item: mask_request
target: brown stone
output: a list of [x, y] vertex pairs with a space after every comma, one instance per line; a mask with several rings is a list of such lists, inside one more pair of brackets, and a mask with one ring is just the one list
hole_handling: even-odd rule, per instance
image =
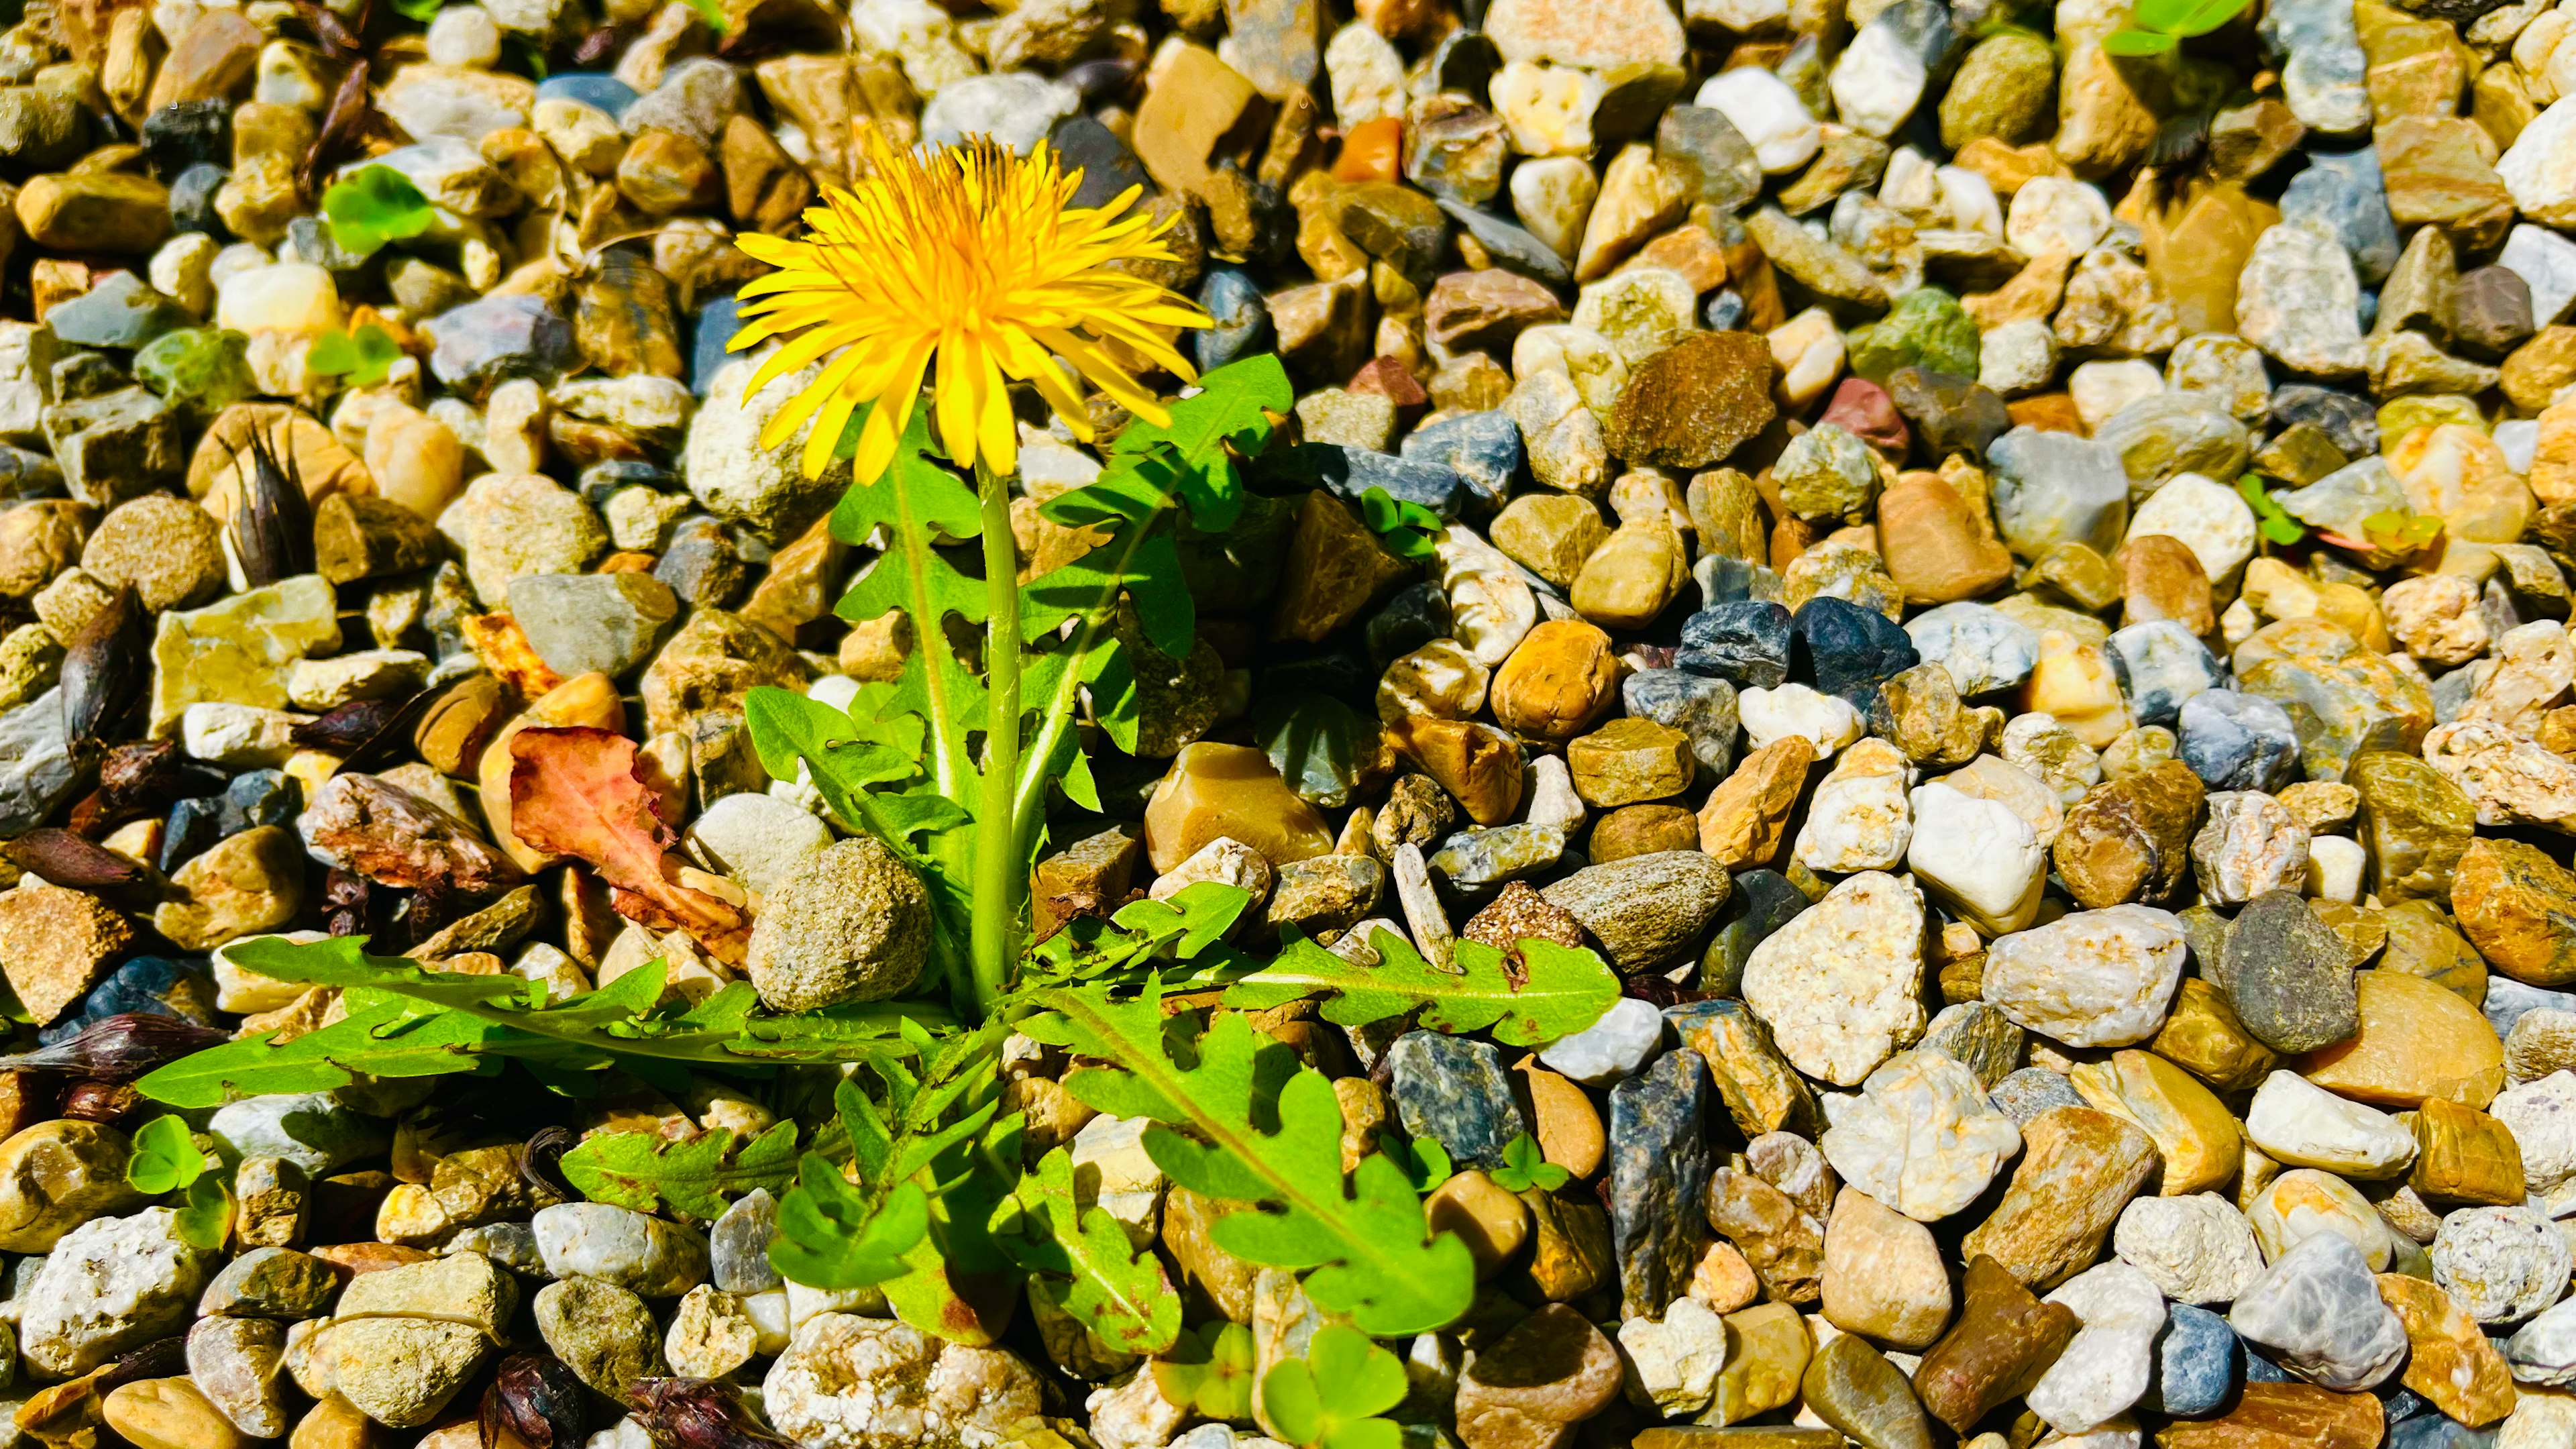
[[2381, 1298], [2404, 1324], [2412, 1351], [2401, 1381], [2451, 1418], [2472, 1428], [2489, 1424], [2508, 1416], [2516, 1406], [2514, 1383], [2506, 1361], [2486, 1337], [2478, 1320], [2432, 1281], [2385, 1272], [2377, 1277]]
[[1907, 1349], [1920, 1349], [1938, 1338], [1951, 1313], [1951, 1291], [1931, 1230], [1848, 1185], [1838, 1195], [1827, 1227], [1821, 1283], [1823, 1314], [1838, 1327]]
[[1768, 1028], [1740, 1001], [1720, 1000], [1689, 1005], [1675, 1012], [1673, 1023], [1684, 1045], [1698, 1052], [1708, 1069], [1731, 1121], [1748, 1140], [1773, 1132], [1788, 1130], [1811, 1138], [1821, 1133], [1825, 1121], [1812, 1088], [1775, 1047]]
[[1594, 864], [1672, 850], [1694, 850], [1699, 848], [1699, 828], [1696, 813], [1686, 806], [1667, 803], [1640, 803], [1618, 807], [1596, 823], [1587, 839], [1587, 853]]
[[2432, 1202], [2520, 1207], [2525, 1201], [2527, 1182], [2518, 1141], [2505, 1125], [2483, 1111], [2441, 1098], [2428, 1098], [2412, 1116], [2411, 1127], [2419, 1149], [2408, 1180], [2419, 1195]]
[[1963, 1435], [1995, 1408], [2028, 1392], [2063, 1352], [2081, 1323], [2063, 1304], [2043, 1303], [1995, 1258], [1978, 1252], [1970, 1258], [1963, 1280], [1963, 1297], [1957, 1324], [1926, 1352], [1914, 1378], [1915, 1389], [1932, 1416]]
[[1281, 589], [1273, 610], [1270, 633], [1274, 639], [1313, 643], [1333, 635], [1413, 573], [1411, 566], [1391, 555], [1341, 501], [1320, 488], [1305, 494], [1283, 568]]
[[18, 886], [0, 895], [0, 971], [36, 1023], [51, 1024], [87, 992], [132, 942], [133, 930], [123, 915], [86, 892], [59, 887], [30, 874]]
[[2152, 534], [2133, 537], [2112, 554], [2111, 562], [2119, 574], [2123, 627], [2163, 620], [2181, 622], [2196, 636], [2210, 636], [2218, 630], [2210, 582], [2196, 554], [2180, 540], [2165, 535]]
[[1905, 474], [1879, 499], [1877, 523], [1881, 556], [1908, 604], [1937, 604], [1978, 597], [2011, 577], [2012, 556], [1994, 534], [1986, 517], [1937, 474], [1919, 471]]
[[1326, 854], [1333, 848], [1333, 832], [1315, 808], [1291, 792], [1265, 753], [1252, 747], [1201, 741], [1182, 747], [1171, 770], [1155, 788], [1144, 813], [1144, 848], [1158, 873], [1167, 872], [1214, 840], [1228, 837], [1251, 847], [1276, 867]]
[[1600, 1205], [1577, 1194], [1547, 1193], [1532, 1187], [1519, 1195], [1530, 1216], [1528, 1276], [1532, 1287], [1549, 1302], [1570, 1302], [1595, 1291], [1609, 1280], [1615, 1259], [1608, 1215]]
[[1529, 326], [1562, 321], [1566, 314], [1556, 294], [1539, 282], [1512, 272], [1490, 268], [1484, 270], [1447, 273], [1436, 280], [1422, 310], [1425, 333], [1430, 340], [1452, 349], [1508, 349], [1515, 338]]
[[2571, 382], [2576, 382], [2576, 325], [2547, 325], [2507, 355], [2501, 367], [2500, 388], [2515, 407], [2526, 414], [2545, 414], [2557, 392]]
[[1254, 1302], [1254, 1283], [1259, 1271], [1215, 1244], [1211, 1231], [1216, 1221], [1236, 1211], [1249, 1210], [1252, 1205], [1206, 1198], [1175, 1184], [1165, 1198], [1160, 1238], [1178, 1270], [1178, 1286], [1188, 1300], [1206, 1304], [1227, 1319], [1240, 1323], [1251, 1322]]
[[252, 78], [264, 37], [257, 26], [234, 10], [205, 10], [181, 34], [154, 79], [147, 106], [153, 113], [178, 102], [210, 99], [239, 100]]
[[1590, 1178], [1600, 1167], [1606, 1151], [1606, 1138], [1600, 1115], [1586, 1092], [1572, 1081], [1539, 1065], [1534, 1055], [1516, 1064], [1531, 1108], [1535, 1136], [1546, 1161], [1565, 1167], [1578, 1181]]
[[1483, 723], [1410, 716], [1389, 731], [1389, 739], [1456, 800], [1476, 824], [1490, 826], [1506, 823], [1518, 809], [1525, 778], [1526, 762], [1521, 745], [1502, 731]]
[[2224, 1416], [2206, 1420], [2174, 1420], [2155, 1432], [2158, 1449], [2378, 1449], [2386, 1425], [2381, 1401], [2369, 1393], [2339, 1394], [2312, 1385], [2281, 1382], [2246, 1383], [2234, 1408]]
[[2002, 1200], [1991, 1215], [1961, 1240], [1963, 1254], [1990, 1254], [2022, 1283], [2044, 1293], [2095, 1261], [2104, 1238], [2125, 1206], [2158, 1169], [2153, 1140], [2131, 1123], [2089, 1107], [2059, 1106], [2023, 1125], [2025, 1151]]
[[2182, 981], [2169, 1016], [2149, 1046], [2154, 1053], [2178, 1065], [2221, 1091], [2251, 1090], [2279, 1064], [2277, 1054], [2245, 1030], [2223, 992], [2207, 980], [2193, 976]]
[[[1202, 46], [1183, 42], [1158, 49], [1147, 74], [1145, 96], [1136, 113], [1131, 140], [1139, 161], [1158, 184], [1170, 191], [1197, 194], [1211, 175], [1213, 155], [1263, 110], [1252, 82]], [[1247, 149], [1252, 137], [1244, 134], [1239, 140]]]
[[1577, 794], [1589, 805], [1602, 810], [1679, 795], [1691, 782], [1697, 765], [1689, 737], [1680, 730], [1641, 717], [1627, 716], [1605, 722], [1601, 727], [1568, 743], [1565, 757]]
[[179, 1377], [130, 1381], [111, 1392], [102, 1405], [103, 1421], [137, 1449], [245, 1449], [249, 1442], [196, 1386], [189, 1377]]
[[2359, 1029], [2354, 1036], [2305, 1056], [2298, 1070], [2313, 1083], [2346, 1098], [2392, 1107], [2415, 1108], [2434, 1098], [2483, 1108], [2504, 1085], [2503, 1051], [2494, 1030], [2477, 1008], [2435, 983], [2413, 975], [2375, 970], [2360, 972], [2353, 978], [2359, 1005]]
[[1712, 793], [1698, 813], [1700, 848], [1731, 870], [1767, 866], [1778, 856], [1790, 815], [1797, 802], [1816, 754], [1813, 742], [1802, 735], [1788, 735], [1750, 753]]
[[1578, 620], [1551, 620], [1535, 625], [1496, 671], [1487, 695], [1495, 719], [1505, 728], [1535, 742], [1562, 743], [1580, 735], [1616, 701], [1619, 669], [1610, 636], [1594, 624]]
[[737, 113], [727, 121], [719, 152], [729, 210], [738, 227], [772, 233], [789, 227], [813, 197], [814, 184], [759, 121], [748, 114]]
[[2069, 811], [2053, 847], [2053, 863], [2076, 901], [2089, 910], [2137, 900], [2159, 905], [2190, 873], [2189, 848], [2205, 791], [2197, 775], [2181, 761], [2167, 760], [2153, 769], [2097, 786]]
[[1812, 1304], [1820, 1298], [1825, 1229], [1782, 1190], [1749, 1171], [1721, 1165], [1711, 1175], [1706, 1204], [1707, 1224], [1736, 1246], [1761, 1279], [1770, 1297], [1791, 1304]]
[[1460, 933], [1463, 938], [1510, 951], [1521, 940], [1540, 939], [1577, 949], [1584, 945], [1583, 928], [1572, 912], [1554, 904], [1525, 882], [1515, 881], [1507, 884], [1499, 895], [1470, 918]]
[[1623, 1361], [1613, 1342], [1570, 1306], [1552, 1303], [1527, 1317], [1482, 1353], [1459, 1377], [1456, 1401], [1458, 1436], [1467, 1449], [1550, 1449], [1568, 1439], [1572, 1426], [1605, 1409], [1618, 1394], [1624, 1376]]
[[1637, 366], [1606, 420], [1605, 437], [1611, 452], [1633, 464], [1685, 468], [1705, 468], [1722, 460], [1769, 424], [1776, 412], [1771, 393], [1774, 363], [1766, 340], [1747, 332], [1695, 332]]
[[2491, 968], [2530, 985], [2557, 988], [2576, 981], [2576, 877], [2536, 847], [2513, 840], [2477, 839], [2461, 857], [2451, 889], [2451, 904], [2461, 930]]
[[2514, 201], [2489, 159], [2485, 137], [2473, 119], [2444, 115], [2440, 117], [2401, 117], [2378, 124], [2374, 132], [2389, 208], [2402, 230], [2425, 224], [2441, 225], [2462, 251], [2485, 252], [2499, 243], [2515, 215]]
[[289, 1449], [374, 1449], [379, 1437], [373, 1422], [335, 1393], [315, 1404], [296, 1425], [289, 1440]]

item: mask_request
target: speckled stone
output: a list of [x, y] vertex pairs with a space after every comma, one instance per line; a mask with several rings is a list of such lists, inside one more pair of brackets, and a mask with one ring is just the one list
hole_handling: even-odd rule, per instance
[[1696, 1051], [1666, 1051], [1642, 1072], [1618, 1084], [1609, 1094], [1609, 1204], [1622, 1301], [1628, 1313], [1657, 1313], [1689, 1284], [1702, 1241], [1701, 1206], [1710, 1174], [1710, 1157], [1703, 1126], [1709, 1078]]
[[1515, 1099], [1498, 1049], [1488, 1042], [1427, 1031], [1413, 1031], [1398, 1038], [1388, 1049], [1392, 1095], [1400, 1122], [1409, 1136], [1438, 1139], [1459, 1169], [1501, 1166], [1504, 1146], [1530, 1128]]

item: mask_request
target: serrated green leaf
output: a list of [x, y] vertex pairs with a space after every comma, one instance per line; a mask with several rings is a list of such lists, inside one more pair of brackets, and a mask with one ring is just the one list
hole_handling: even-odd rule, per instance
[[911, 1050], [896, 1034], [897, 1023], [915, 1014], [946, 1022], [945, 1010], [920, 1004], [841, 1007], [809, 1013], [754, 1018], [744, 991], [692, 1010], [661, 1005], [665, 968], [657, 960], [585, 995], [545, 1006], [535, 985], [520, 978], [428, 971], [410, 959], [368, 955], [366, 937], [337, 937], [305, 944], [269, 937], [230, 947], [229, 958], [250, 972], [284, 982], [377, 992], [365, 1011], [284, 1044], [268, 1036], [209, 1048], [149, 1073], [135, 1085], [149, 1098], [180, 1106], [215, 1106], [234, 1092], [285, 1090], [279, 1082], [300, 1083], [296, 1090], [325, 1090], [365, 1075], [408, 1076], [499, 1070], [494, 1058], [509, 1057], [558, 1071], [598, 1070], [611, 1066], [649, 1072], [657, 1061], [729, 1066], [769, 1063], [831, 1064], [882, 1060]]
[[425, 194], [397, 169], [380, 164], [363, 167], [326, 188], [320, 205], [335, 240], [354, 253], [371, 254], [391, 241], [419, 236], [438, 225], [438, 213]]
[[2136, 29], [2121, 29], [2105, 37], [2101, 43], [2105, 51], [2114, 55], [2141, 58], [2157, 56], [2174, 50], [2179, 43], [2176, 35]]
[[1023, 1269], [1036, 1275], [1029, 1288], [1084, 1324], [1103, 1343], [1120, 1352], [1153, 1355], [1174, 1346], [1181, 1324], [1181, 1303], [1155, 1252], [1133, 1248], [1123, 1225], [1102, 1207], [1079, 1204], [1069, 1151], [1059, 1145], [1022, 1176], [1014, 1195], [1020, 1214], [1020, 1233], [1002, 1241]]
[[878, 1285], [911, 1271], [903, 1256], [921, 1241], [928, 1228], [929, 1198], [917, 1184], [897, 1184], [880, 1202], [870, 1203], [822, 1156], [809, 1151], [802, 1156], [796, 1187], [780, 1202], [779, 1233], [768, 1248], [771, 1264], [790, 1281], [838, 1292]]
[[1474, 1298], [1474, 1264], [1464, 1244], [1452, 1234], [1431, 1234], [1420, 1201], [1392, 1161], [1372, 1154], [1345, 1183], [1339, 1152], [1343, 1117], [1330, 1080], [1315, 1070], [1298, 1070], [1286, 1047], [1257, 1036], [1242, 1013], [1220, 1015], [1195, 1044], [1195, 1065], [1184, 1066], [1173, 1056], [1157, 994], [1119, 1001], [1093, 988], [1055, 988], [1035, 994], [1048, 1013], [1021, 1024], [1031, 1037], [1117, 1066], [1077, 1069], [1064, 1079], [1068, 1092], [1099, 1111], [1154, 1118], [1144, 1137], [1147, 1153], [1175, 1182], [1205, 1196], [1257, 1204], [1263, 1211], [1229, 1213], [1210, 1230], [1220, 1247], [1254, 1264], [1305, 1271], [1306, 1293], [1327, 1312], [1348, 1314], [1364, 1331], [1384, 1337], [1436, 1330], [1456, 1320]]
[[1524, 979], [1515, 980], [1497, 949], [1469, 940], [1456, 944], [1454, 973], [1435, 968], [1397, 934], [1381, 930], [1370, 939], [1382, 958], [1376, 967], [1363, 967], [1304, 939], [1291, 943], [1269, 965], [1228, 987], [1224, 1004], [1248, 1010], [1263, 1010], [1311, 995], [1331, 994], [1320, 1015], [1335, 1025], [1362, 1026], [1419, 1010], [1422, 1027], [1452, 1034], [1486, 1031], [1508, 1046], [1539, 1046], [1590, 1027], [1619, 999], [1620, 979], [1594, 952], [1537, 940], [1519, 942]]
[[1242, 478], [1233, 458], [1257, 454], [1272, 434], [1269, 414], [1285, 414], [1294, 406], [1295, 394], [1280, 359], [1264, 352], [1235, 362], [1200, 377], [1197, 394], [1174, 401], [1170, 426], [1158, 426], [1141, 419], [1131, 422], [1112, 443], [1111, 459], [1145, 455], [1160, 445], [1170, 445], [1181, 467], [1176, 485], [1197, 527], [1215, 532], [1230, 527], [1241, 511]]
[[589, 1199], [650, 1213], [664, 1206], [707, 1221], [722, 1216], [734, 1198], [759, 1188], [782, 1194], [795, 1182], [798, 1164], [795, 1123], [779, 1122], [736, 1152], [737, 1134], [719, 1129], [675, 1144], [651, 1132], [600, 1133], [587, 1137], [559, 1160], [564, 1176]]
[[126, 1176], [132, 1188], [149, 1196], [157, 1196], [191, 1186], [209, 1165], [186, 1122], [176, 1115], [165, 1115], [146, 1122], [134, 1135]]

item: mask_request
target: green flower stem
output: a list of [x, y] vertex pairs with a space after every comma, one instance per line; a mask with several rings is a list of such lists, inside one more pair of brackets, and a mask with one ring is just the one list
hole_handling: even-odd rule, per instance
[[978, 1017], [988, 1016], [1005, 990], [1018, 955], [1028, 884], [1023, 867], [1025, 824], [1013, 811], [1020, 756], [1021, 676], [1020, 607], [1015, 540], [1011, 525], [1008, 482], [980, 462], [976, 464], [987, 609], [984, 661], [989, 703], [983, 753], [973, 875], [971, 950], [972, 985]]

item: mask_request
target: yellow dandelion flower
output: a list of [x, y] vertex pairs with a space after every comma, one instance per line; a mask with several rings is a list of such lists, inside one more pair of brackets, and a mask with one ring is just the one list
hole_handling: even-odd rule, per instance
[[1066, 174], [1043, 144], [1025, 160], [984, 137], [922, 156], [869, 133], [868, 174], [851, 191], [826, 186], [823, 203], [804, 213], [810, 234], [796, 241], [744, 233], [736, 245], [776, 271], [742, 288], [744, 325], [728, 346], [739, 351], [776, 336], [788, 340], [756, 373], [745, 393], [831, 356], [819, 376], [766, 424], [761, 444], [776, 448], [813, 419], [801, 465], [808, 476], [820, 476], [856, 410], [873, 402], [853, 460], [856, 482], [873, 482], [888, 466], [933, 364], [931, 421], [951, 461], [1007, 474], [1016, 468], [1016, 433], [1005, 379], [1030, 382], [1079, 437], [1091, 436], [1073, 371], [1141, 418], [1167, 423], [1169, 414], [1106, 345], [1113, 342], [1188, 380], [1196, 375], [1168, 338], [1172, 329], [1211, 325], [1203, 312], [1158, 284], [1111, 268], [1118, 261], [1171, 261], [1160, 226], [1128, 211], [1140, 192], [1134, 188], [1100, 208], [1070, 208], [1081, 173]]

